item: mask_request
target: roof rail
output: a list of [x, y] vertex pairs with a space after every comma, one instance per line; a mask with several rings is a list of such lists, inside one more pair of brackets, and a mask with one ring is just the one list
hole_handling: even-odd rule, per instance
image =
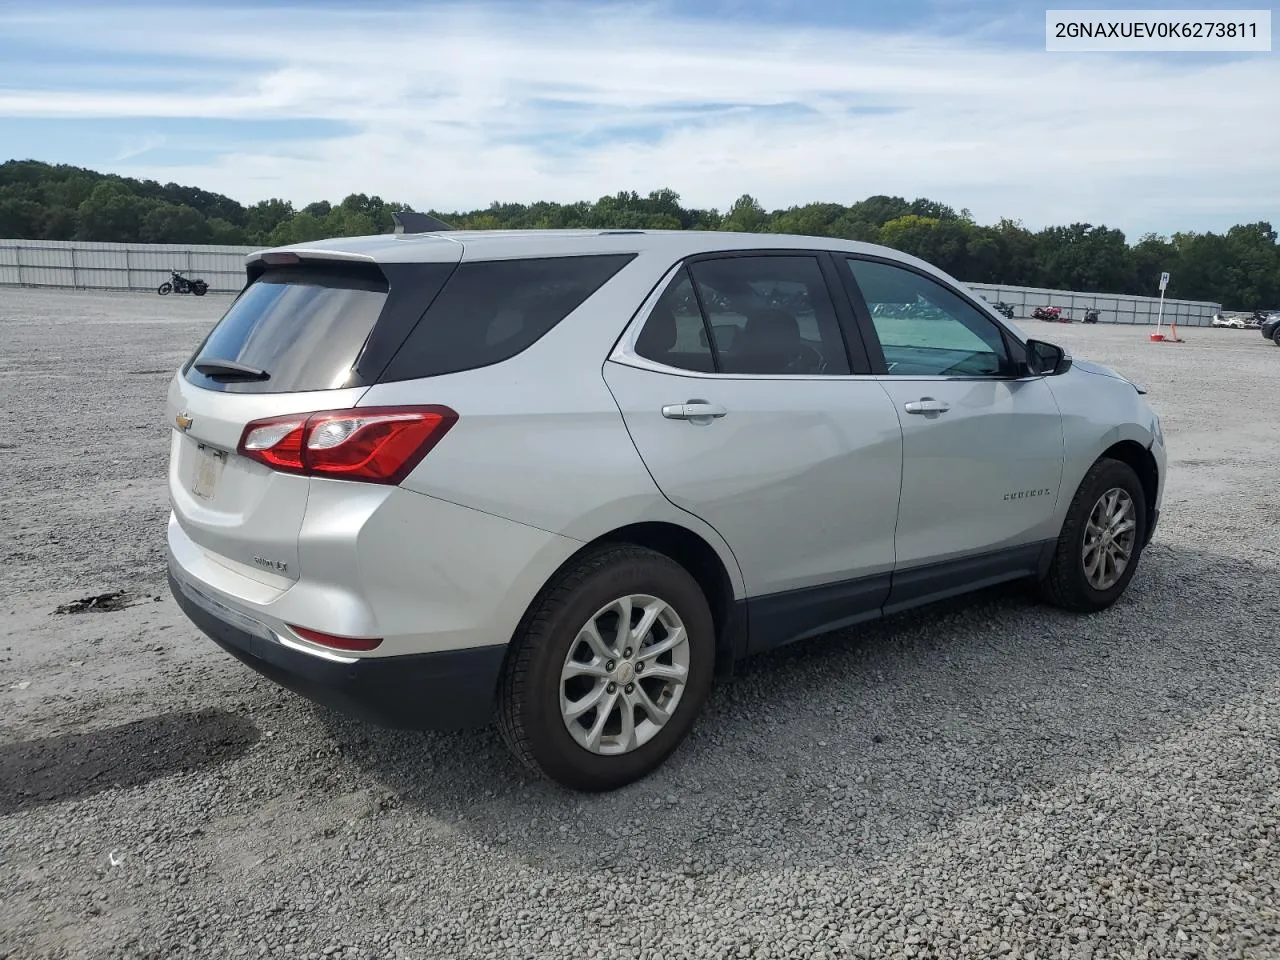
[[438, 219], [425, 214], [409, 211], [399, 211], [392, 214], [396, 224], [394, 232], [398, 234], [415, 233], [427, 233], [447, 231], [453, 231], [453, 227]]

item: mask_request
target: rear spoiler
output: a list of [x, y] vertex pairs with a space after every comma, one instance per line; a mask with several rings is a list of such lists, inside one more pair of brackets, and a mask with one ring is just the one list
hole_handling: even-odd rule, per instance
[[410, 234], [452, 231], [453, 227], [442, 221], [429, 215], [410, 211], [402, 211], [391, 214], [396, 224], [394, 234]]

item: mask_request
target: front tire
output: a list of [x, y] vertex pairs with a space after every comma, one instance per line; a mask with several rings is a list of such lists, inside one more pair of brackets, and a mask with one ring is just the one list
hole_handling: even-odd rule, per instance
[[635, 545], [617, 544], [593, 550], [555, 578], [535, 601], [516, 632], [499, 687], [498, 718], [500, 733], [515, 756], [528, 768], [572, 790], [610, 791], [640, 779], [662, 764], [687, 736], [710, 691], [714, 663], [715, 627], [705, 596], [692, 576], [670, 557]]
[[1273, 330], [1272, 334], [1272, 338], [1273, 342], [1276, 346], [1280, 346], [1280, 326], [1277, 326], [1275, 330]]
[[1133, 468], [1119, 460], [1101, 459], [1093, 465], [1080, 484], [1070, 506], [1048, 571], [1039, 583], [1042, 596], [1051, 604], [1077, 612], [1096, 612], [1111, 606], [1126, 589], [1135, 572], [1146, 540], [1147, 510], [1145, 491]]
[[172, 291], [173, 287], [171, 282], [163, 282], [157, 289], [157, 293], [162, 296], [168, 295]]

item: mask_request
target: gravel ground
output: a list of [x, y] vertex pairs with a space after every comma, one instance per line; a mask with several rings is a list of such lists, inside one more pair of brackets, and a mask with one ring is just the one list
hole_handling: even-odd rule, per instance
[[[1171, 475], [1161, 527], [1126, 598], [1105, 614], [1081, 619], [1037, 605], [1013, 587], [809, 642], [749, 663], [736, 681], [718, 688], [692, 739], [651, 779], [611, 795], [582, 797], [526, 777], [489, 730], [461, 735], [388, 733], [345, 719], [277, 689], [204, 641], [177, 611], [162, 585], [167, 429], [160, 412], [167, 379], [228, 301], [0, 289], [0, 798], [0, 957], [414, 957], [1280, 957], [1280, 654], [1277, 650], [1280, 415], [1273, 401], [1280, 353], [1253, 331], [1186, 329], [1184, 345], [1151, 345], [1140, 328], [1024, 325], [1148, 384], [1169, 436]], [[124, 589], [123, 609], [54, 615], [59, 604]]]

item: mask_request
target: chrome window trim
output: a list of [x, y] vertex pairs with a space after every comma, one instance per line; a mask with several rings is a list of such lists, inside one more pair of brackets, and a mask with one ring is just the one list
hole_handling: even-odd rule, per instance
[[[633, 315], [606, 361], [651, 372], [697, 379], [735, 381], [820, 381], [963, 382], [1021, 382], [1042, 379], [1044, 374], [1017, 377], [999, 376], [966, 376], [867, 374], [745, 374], [696, 371], [667, 365], [641, 356], [635, 350], [636, 340], [657, 303], [678, 274], [687, 267], [689, 257], [677, 262], [666, 271]], [[927, 277], [968, 302], [969, 297], [936, 277]], [[910, 268], [910, 264], [881, 257], [876, 259]], [[714, 258], [713, 251], [697, 255], [704, 259]], [[996, 321], [997, 328], [1010, 332], [1002, 323]], [[849, 255], [844, 251], [826, 251], [839, 255]], [[984, 316], [988, 313], [970, 301]]]

